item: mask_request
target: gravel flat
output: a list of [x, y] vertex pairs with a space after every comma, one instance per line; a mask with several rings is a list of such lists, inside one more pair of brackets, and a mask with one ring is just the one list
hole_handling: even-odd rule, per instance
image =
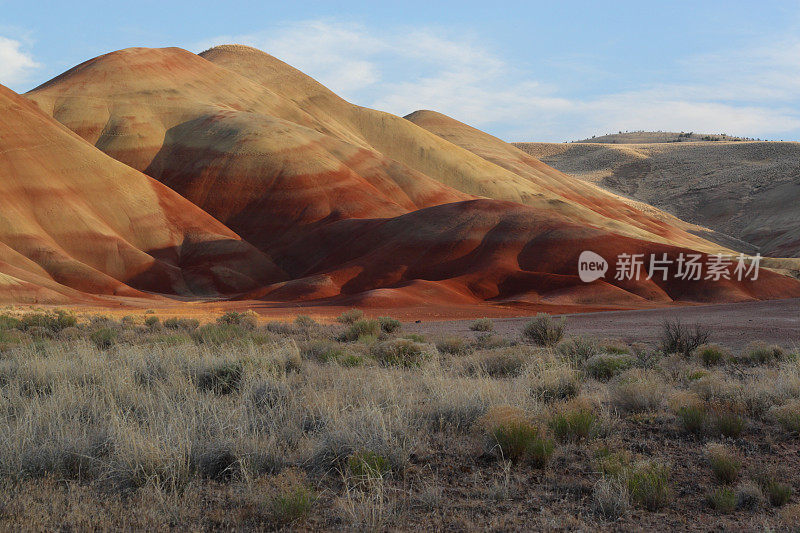
[[[686, 324], [700, 324], [709, 328], [711, 332], [710, 340], [737, 349], [756, 339], [782, 345], [788, 348], [800, 347], [800, 299], [792, 299], [695, 306], [686, 306], [644, 310], [616, 311], [560, 315], [567, 317], [567, 334], [619, 339], [628, 342], [641, 342], [655, 345], [660, 335], [664, 320], [679, 319]], [[473, 335], [469, 328], [471, 320], [455, 320], [404, 324], [405, 331], [434, 335], [462, 334]], [[509, 336], [518, 335], [529, 318], [494, 318], [495, 332]]]

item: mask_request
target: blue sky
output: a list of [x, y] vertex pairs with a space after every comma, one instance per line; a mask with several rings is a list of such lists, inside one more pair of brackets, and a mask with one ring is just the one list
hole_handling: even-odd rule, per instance
[[0, 82], [22, 93], [80, 62], [106, 52], [133, 46], [178, 46], [197, 52], [213, 44], [237, 42], [256, 46], [303, 70], [353, 102], [403, 115], [420, 108], [437, 110], [508, 140], [564, 141], [620, 130], [667, 130], [723, 133], [772, 139], [800, 140], [800, 5], [797, 1], [545, 2], [239, 2], [235, 1], [199, 2], [11, 2], [0, 0]]

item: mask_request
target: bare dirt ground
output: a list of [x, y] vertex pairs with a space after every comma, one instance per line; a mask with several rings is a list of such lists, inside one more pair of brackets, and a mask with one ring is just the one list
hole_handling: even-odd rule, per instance
[[[584, 335], [605, 338], [617, 338], [626, 342], [640, 342], [654, 344], [660, 335], [663, 322], [668, 319], [678, 319], [687, 324], [700, 324], [709, 328], [711, 332], [711, 341], [730, 346], [743, 346], [752, 341], [757, 340], [784, 345], [791, 348], [800, 345], [800, 299], [779, 300], [665, 308], [644, 310], [614, 311], [559, 315], [567, 317], [567, 334], [572, 335]], [[452, 320], [447, 321], [412, 323], [403, 326], [406, 331], [428, 334], [455, 335], [470, 333], [471, 320]], [[504, 335], [509, 335], [521, 331], [528, 318], [496, 318], [494, 323], [495, 332]]]

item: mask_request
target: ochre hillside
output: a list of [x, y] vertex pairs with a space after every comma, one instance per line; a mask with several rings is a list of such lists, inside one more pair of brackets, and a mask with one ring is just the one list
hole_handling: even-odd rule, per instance
[[213, 218], [165, 186], [102, 153], [40, 111], [31, 102], [0, 85], [0, 301], [55, 302], [92, 299], [88, 295], [144, 296], [143, 291], [189, 296], [235, 294], [269, 282], [286, 278], [264, 255]]

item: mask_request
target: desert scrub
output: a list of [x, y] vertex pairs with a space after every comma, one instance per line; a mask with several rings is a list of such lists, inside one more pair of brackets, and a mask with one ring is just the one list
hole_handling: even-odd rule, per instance
[[657, 510], [665, 505], [671, 499], [670, 470], [669, 465], [656, 461], [650, 461], [637, 464], [626, 473], [626, 482], [632, 501], [651, 511]]
[[581, 373], [565, 364], [545, 364], [538, 367], [534, 365], [530, 372], [531, 395], [543, 402], [548, 403], [574, 398], [578, 395], [583, 385]]
[[376, 320], [356, 320], [340, 335], [339, 340], [343, 342], [347, 342], [362, 341], [369, 338], [377, 337], [381, 330], [380, 323]]
[[721, 487], [716, 489], [708, 495], [708, 501], [710, 506], [717, 511], [724, 513], [732, 513], [737, 508], [737, 499], [736, 492], [729, 487]]
[[624, 478], [625, 473], [627, 472], [632, 462], [631, 454], [625, 450], [613, 451], [606, 447], [601, 447], [594, 452], [594, 466], [599, 473], [604, 477], [609, 477]]
[[735, 482], [738, 478], [741, 467], [741, 462], [728, 448], [723, 445], [715, 443], [712, 443], [706, 446], [706, 453], [712, 473], [717, 481], [724, 484], [730, 484]]
[[748, 480], [740, 483], [735, 487], [736, 497], [736, 503], [738, 508], [753, 511], [762, 508], [766, 500], [761, 487], [753, 481]]
[[174, 329], [176, 330], [181, 329], [187, 331], [193, 331], [199, 327], [199, 321], [195, 319], [172, 317], [165, 320], [163, 324], [165, 328], [170, 329]]
[[372, 347], [371, 354], [376, 361], [386, 366], [396, 366], [408, 368], [417, 367], [434, 357], [435, 353], [435, 348], [430, 345], [419, 343], [406, 339], [392, 339], [390, 340], [378, 343]]
[[523, 329], [523, 336], [529, 341], [541, 346], [554, 346], [560, 342], [563, 337], [566, 326], [566, 319], [555, 320], [549, 314], [540, 313], [533, 319], [526, 324]]
[[247, 329], [254, 329], [257, 325], [257, 314], [250, 310], [244, 312], [230, 311], [225, 313], [217, 319], [217, 323], [221, 325], [232, 325], [241, 327]]
[[645, 371], [640, 369], [632, 369], [619, 376], [611, 388], [611, 400], [614, 407], [623, 412], [633, 413], [657, 410], [661, 406], [664, 395], [665, 386], [662, 380], [652, 372]]
[[708, 329], [698, 324], [692, 326], [688, 326], [682, 323], [679, 319], [665, 321], [662, 325], [662, 330], [660, 342], [661, 350], [666, 354], [678, 353], [687, 358], [700, 346], [708, 342], [710, 335]]
[[511, 347], [496, 349], [481, 350], [474, 353], [463, 361], [460, 366], [467, 375], [487, 375], [494, 378], [505, 378], [517, 376], [521, 373], [530, 359], [530, 355], [522, 346]]
[[90, 339], [98, 349], [104, 350], [110, 348], [116, 343], [118, 335], [117, 331], [110, 328], [104, 327], [93, 331], [90, 335]]
[[676, 409], [676, 415], [683, 430], [688, 433], [696, 436], [700, 436], [704, 434], [706, 428], [707, 416], [707, 410], [704, 402], [698, 398], [679, 405]]
[[800, 434], [800, 400], [793, 400], [779, 407], [774, 407], [769, 411], [772, 417], [785, 431], [795, 435]]
[[591, 438], [597, 430], [598, 418], [595, 412], [595, 408], [589, 401], [583, 401], [579, 398], [558, 407], [550, 418], [549, 426], [556, 439], [561, 442], [577, 442]]
[[340, 314], [336, 319], [336, 321], [345, 324], [353, 324], [358, 321], [363, 319], [364, 315], [363, 311], [356, 309], [350, 309]]
[[377, 317], [380, 324], [381, 330], [385, 333], [389, 334], [394, 333], [400, 330], [402, 326], [401, 322], [397, 319], [390, 317], [387, 316], [383, 317]]
[[622, 372], [633, 366], [634, 360], [631, 356], [627, 355], [607, 354], [596, 354], [584, 362], [584, 369], [588, 375], [600, 381], [607, 381]]
[[769, 345], [760, 341], [754, 341], [748, 345], [740, 355], [736, 358], [736, 362], [741, 364], [756, 365], [761, 365], [774, 363], [785, 359], [785, 351], [781, 346], [775, 345]]
[[594, 339], [586, 337], [570, 337], [557, 345], [557, 352], [565, 359], [577, 366], [583, 365], [585, 361], [602, 351], [598, 342]]
[[470, 325], [470, 330], [478, 332], [489, 332], [494, 330], [494, 325], [492, 320], [488, 318], [481, 318], [473, 321]]
[[466, 355], [470, 350], [469, 343], [464, 339], [460, 337], [449, 337], [438, 340], [435, 345], [438, 351], [445, 354], [454, 355]]
[[720, 402], [712, 404], [710, 408], [712, 425], [717, 434], [729, 438], [738, 438], [746, 427], [746, 420], [740, 413], [735, 405], [731, 405]]
[[501, 459], [516, 463], [524, 461], [531, 463], [534, 467], [543, 468], [549, 460], [554, 450], [554, 444], [552, 440], [542, 436], [538, 427], [534, 426], [520, 410], [507, 406], [498, 406], [489, 410], [479, 423], [488, 434], [488, 449], [497, 451]]
[[326, 340], [316, 340], [306, 343], [301, 349], [301, 357], [323, 363], [341, 361], [346, 357], [345, 352], [341, 346], [334, 342]]
[[604, 477], [597, 481], [593, 488], [593, 507], [595, 512], [610, 520], [615, 520], [629, 513], [631, 505], [627, 486], [623, 480], [615, 477]]
[[717, 344], [703, 344], [697, 348], [696, 352], [697, 356], [705, 366], [714, 366], [723, 363], [730, 358], [730, 355], [725, 348]]
[[347, 464], [348, 470], [351, 475], [357, 478], [364, 478], [383, 477], [391, 473], [392, 469], [390, 460], [380, 454], [370, 450], [360, 450], [348, 457]]
[[159, 317], [154, 315], [150, 315], [145, 317], [144, 322], [145, 326], [151, 329], [158, 329], [161, 325]]
[[222, 395], [229, 394], [238, 391], [241, 382], [243, 371], [243, 365], [239, 362], [224, 362], [214, 364], [203, 369], [198, 373], [197, 380], [197, 388], [202, 391], [207, 391]]
[[302, 328], [310, 328], [319, 324], [311, 317], [307, 315], [297, 315], [294, 320], [294, 324]]
[[20, 317], [16, 327], [24, 331], [36, 330], [44, 332], [49, 335], [55, 335], [64, 329], [77, 326], [77, 318], [72, 313], [58, 309], [50, 312], [40, 313], [28, 313], [24, 314]]
[[299, 485], [284, 490], [272, 498], [270, 502], [271, 519], [276, 524], [280, 526], [287, 526], [301, 522], [309, 513], [317, 497], [313, 490], [305, 485]]

